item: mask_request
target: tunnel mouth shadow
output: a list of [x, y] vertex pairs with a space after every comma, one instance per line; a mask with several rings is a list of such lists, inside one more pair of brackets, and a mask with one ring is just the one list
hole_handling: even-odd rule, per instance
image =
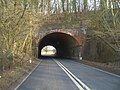
[[[49, 58], [64, 59], [73, 59], [73, 57], [75, 58], [77, 57], [78, 59], [79, 54], [80, 53], [78, 53], [80, 49], [78, 48], [80, 47], [78, 42], [76, 38], [76, 37], [73, 36], [65, 33], [59, 32], [53, 32], [55, 33], [51, 33], [46, 35], [42, 38], [40, 40], [38, 44], [38, 58], [49, 59], [47, 58], [51, 59]], [[45, 46], [49, 46], [47, 45], [53, 46], [56, 50], [56, 51], [55, 55], [51, 56], [45, 56], [41, 55], [41, 51]]]

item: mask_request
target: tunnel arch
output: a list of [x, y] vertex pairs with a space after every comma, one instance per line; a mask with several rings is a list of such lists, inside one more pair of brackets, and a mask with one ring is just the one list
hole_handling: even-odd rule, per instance
[[61, 58], [71, 58], [75, 56], [75, 54], [73, 54], [77, 51], [75, 49], [79, 44], [74, 36], [72, 36], [72, 35], [61, 32], [52, 32], [54, 33], [50, 33], [46, 35], [41, 39], [40, 40], [38, 46], [38, 58], [41, 58], [42, 57], [41, 53], [41, 49], [45, 46], [50, 45], [56, 48], [57, 53], [56, 54], [54, 57]]

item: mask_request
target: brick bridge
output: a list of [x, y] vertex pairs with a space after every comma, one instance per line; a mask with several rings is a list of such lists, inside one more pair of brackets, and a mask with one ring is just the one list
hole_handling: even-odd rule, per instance
[[68, 29], [64, 28], [54, 29], [50, 28], [52, 29], [45, 29], [40, 31], [39, 34], [38, 50], [38, 57], [40, 58], [42, 56], [41, 53], [42, 48], [48, 45], [50, 45], [56, 48], [57, 53], [56, 53], [55, 57], [64, 58], [71, 58], [78, 59], [82, 54], [82, 50], [83, 52], [84, 45], [86, 41], [86, 30], [82, 28], [80, 29], [81, 28], [77, 29], [71, 28]]
[[100, 33], [95, 30], [91, 30], [92, 28], [90, 20], [82, 20], [78, 18], [74, 18], [76, 22], [71, 22], [73, 21], [67, 22], [65, 22], [65, 20], [67, 21], [64, 14], [56, 16], [53, 15], [47, 18], [46, 17], [44, 21], [43, 19], [43, 23], [41, 26], [37, 27], [38, 31], [38, 37], [37, 35], [33, 42], [33, 51], [34, 55], [40, 58], [42, 56], [41, 54], [41, 50], [46, 46], [50, 45], [56, 48], [57, 53], [56, 53], [55, 57], [66, 58], [73, 58], [77, 59], [81, 56], [84, 58], [82, 59], [86, 59], [104, 62], [116, 60], [120, 60], [119, 59], [120, 52], [116, 50], [115, 49], [111, 44], [107, 42], [95, 34]]

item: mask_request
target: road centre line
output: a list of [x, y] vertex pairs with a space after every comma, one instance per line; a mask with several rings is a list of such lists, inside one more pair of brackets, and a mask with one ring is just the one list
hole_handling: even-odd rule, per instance
[[58, 65], [58, 67], [59, 65], [62, 69], [68, 76], [75, 84], [78, 88], [80, 90], [84, 90], [73, 77], [61, 66], [59, 62], [55, 61]]
[[73, 77], [77, 80], [77, 83], [78, 81], [80, 85], [86, 90], [92, 90], [89, 88], [79, 79], [72, 73], [63, 65], [61, 64]]
[[54, 60], [62, 69], [69, 77], [75, 84], [78, 88], [80, 90], [92, 90], [87, 86], [79, 79], [73, 74], [63, 65], [58, 61], [56, 60]]

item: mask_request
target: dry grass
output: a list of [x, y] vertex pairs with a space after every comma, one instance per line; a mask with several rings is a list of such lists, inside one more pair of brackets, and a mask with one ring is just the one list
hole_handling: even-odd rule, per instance
[[29, 73], [38, 62], [39, 61], [34, 61], [31, 63], [30, 64], [28, 60], [27, 63], [26, 61], [23, 65], [22, 63], [22, 66], [19, 65], [10, 70], [7, 70], [2, 73], [0, 80], [0, 90], [12, 90], [13, 88], [14, 86], [15, 88], [15, 84], [18, 85], [16, 84], [20, 79], [21, 78], [25, 75]]

